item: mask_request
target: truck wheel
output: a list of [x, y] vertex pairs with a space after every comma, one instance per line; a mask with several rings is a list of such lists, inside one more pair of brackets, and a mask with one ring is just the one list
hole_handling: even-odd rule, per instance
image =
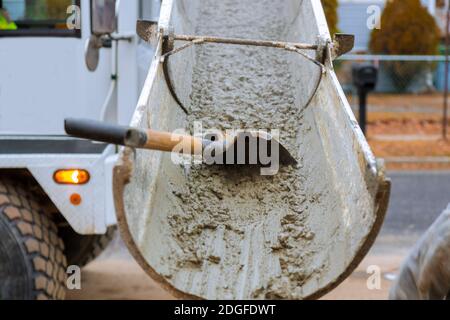
[[81, 235], [77, 233], [70, 227], [64, 227], [59, 229], [59, 234], [65, 245], [65, 253], [69, 265], [75, 265], [82, 267], [86, 265], [100, 255], [111, 241], [116, 231], [116, 227], [114, 226], [108, 228], [106, 233], [102, 235]]
[[63, 253], [64, 248], [62, 240], [58, 237], [56, 225], [41, 211], [37, 202], [24, 188], [9, 180], [0, 178], [0, 299], [26, 300], [57, 299], [64, 299], [65, 295], [66, 269], [66, 259]]

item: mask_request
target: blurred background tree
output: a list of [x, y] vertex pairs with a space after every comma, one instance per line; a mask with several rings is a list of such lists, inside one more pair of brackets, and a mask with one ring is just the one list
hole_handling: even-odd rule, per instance
[[64, 20], [67, 18], [67, 13], [66, 13], [68, 6], [75, 2], [72, 0], [25, 0], [26, 8], [25, 17], [29, 19], [33, 19]]
[[336, 33], [338, 33], [338, 11], [337, 13], [338, 5], [338, 0], [321, 0], [325, 13], [328, 24], [329, 29], [332, 36]]
[[48, 16], [54, 19], [66, 19], [68, 15], [66, 13], [68, 6], [69, 6], [76, 2], [70, 0], [46, 0], [47, 10], [47, 12]]
[[[381, 29], [373, 29], [369, 45], [370, 52], [374, 54], [399, 55], [437, 55], [440, 41], [440, 31], [434, 18], [421, 3], [420, 0], [388, 0], [381, 17]], [[402, 79], [402, 81], [394, 81], [398, 89], [402, 91], [407, 89], [416, 76], [423, 76], [423, 73], [433, 67], [430, 63], [422, 62], [411, 62], [397, 61], [386, 64], [393, 79]]]

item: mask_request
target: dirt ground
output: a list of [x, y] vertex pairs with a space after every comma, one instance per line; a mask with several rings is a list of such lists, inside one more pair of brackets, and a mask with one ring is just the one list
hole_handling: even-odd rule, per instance
[[[73, 300], [148, 300], [175, 299], [145, 274], [145, 273], [127, 252], [120, 239], [115, 239], [113, 245], [98, 259], [91, 263], [82, 270], [82, 289], [69, 291], [66, 299]], [[391, 244], [398, 242], [394, 239], [380, 239], [377, 244], [350, 277], [337, 288], [323, 298], [327, 300], [352, 300], [356, 299], [371, 300], [383, 300], [388, 298], [388, 293], [392, 284], [392, 280], [407, 252], [406, 249], [396, 247]], [[368, 289], [367, 282], [372, 273], [367, 273], [368, 266], [377, 266], [381, 272], [380, 276], [381, 286], [372, 290]]]
[[118, 259], [108, 259], [93, 262], [82, 271], [82, 289], [69, 291], [67, 299], [72, 300], [161, 300], [173, 299], [173, 297], [162, 289], [153, 281], [147, 277], [145, 273], [134, 260], [130, 259], [126, 260]]
[[[412, 136], [419, 136], [428, 135], [442, 137], [443, 117], [443, 95], [437, 94], [370, 94], [368, 97], [367, 136], [370, 138], [376, 138], [386, 136], [403, 136], [407, 135]], [[358, 112], [358, 100], [353, 96], [349, 95], [347, 97], [356, 116]], [[447, 117], [448, 122], [450, 125], [450, 105]], [[450, 138], [450, 127], [448, 124], [448, 134]]]
[[[391, 135], [432, 135], [440, 137], [442, 134], [442, 116], [437, 114], [411, 113], [413, 112], [403, 113], [375, 112], [368, 113], [368, 137]], [[450, 127], [448, 127], [448, 132], [450, 135]], [[448, 122], [450, 124], [450, 117]]]
[[[132, 260], [105, 260], [94, 262], [83, 270], [83, 277], [82, 290], [69, 291], [68, 296], [68, 300], [124, 300], [161, 300], [174, 299], [171, 295], [166, 292], [152, 280], [148, 278], [142, 269]], [[387, 300], [389, 289], [393, 282], [385, 278], [390, 276], [397, 270], [403, 256], [382, 256], [372, 255], [367, 257], [353, 274], [336, 289], [324, 297], [325, 300]], [[366, 272], [369, 265], [379, 265], [382, 271], [381, 284], [380, 289], [369, 290], [367, 286], [367, 282], [370, 275]]]
[[377, 158], [382, 158], [386, 160], [386, 168], [390, 170], [446, 170], [450, 169], [450, 140], [434, 139], [427, 140], [403, 139], [381, 140], [370, 138], [368, 140], [372, 150]]
[[[83, 277], [82, 290], [69, 291], [67, 299], [72, 300], [124, 300], [161, 300], [174, 299], [173, 297], [158, 286], [154, 281], [147, 277], [143, 270], [132, 260], [104, 260], [94, 262], [85, 268], [82, 273]], [[379, 290], [368, 290], [366, 284], [369, 275], [365, 272], [368, 264], [384, 262], [382, 268], [386, 270], [396, 270], [400, 257], [395, 257], [389, 258], [383, 257], [371, 256], [366, 258], [357, 271], [334, 291], [324, 297], [324, 299], [331, 300], [355, 299], [382, 300], [387, 298], [389, 289], [391, 282], [382, 276], [381, 287]]]
[[[399, 94], [391, 94], [371, 93], [368, 97], [368, 102], [369, 108], [373, 111], [403, 112], [441, 112], [444, 100], [443, 93], [435, 92], [437, 93], [425, 93], [415, 94], [411, 93]], [[356, 97], [349, 95], [348, 99], [351, 104], [356, 104], [357, 102]]]
[[[397, 159], [393, 162], [388, 160], [386, 167], [391, 170], [401, 170], [450, 169], [450, 125], [447, 128], [447, 138], [443, 140], [443, 94], [409, 94], [399, 95], [373, 94], [369, 96], [368, 105], [367, 133], [366, 135], [374, 153], [377, 157], [389, 160]], [[355, 105], [356, 101], [349, 98], [355, 112], [357, 112]], [[407, 160], [402, 163], [397, 160], [402, 158]], [[450, 116], [447, 121], [450, 124]]]

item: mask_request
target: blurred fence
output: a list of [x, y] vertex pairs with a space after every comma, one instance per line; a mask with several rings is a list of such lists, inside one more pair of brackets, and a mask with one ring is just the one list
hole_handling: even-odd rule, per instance
[[403, 135], [439, 135], [443, 116], [445, 78], [447, 75], [450, 85], [450, 76], [445, 74], [445, 56], [410, 56], [376, 55], [343, 55], [335, 64], [335, 69], [340, 82], [346, 94], [354, 112], [358, 117], [358, 97], [356, 89], [353, 84], [352, 69], [354, 65], [369, 64], [378, 66], [378, 81], [375, 91], [369, 94], [368, 107], [370, 129], [368, 135], [375, 136], [396, 134]]

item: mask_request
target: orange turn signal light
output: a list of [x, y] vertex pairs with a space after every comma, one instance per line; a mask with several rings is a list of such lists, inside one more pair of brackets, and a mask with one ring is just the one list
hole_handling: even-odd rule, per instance
[[80, 185], [88, 183], [90, 179], [90, 175], [88, 171], [80, 169], [71, 169], [69, 170], [59, 170], [55, 172], [53, 178], [56, 183], [61, 184], [69, 184]]

